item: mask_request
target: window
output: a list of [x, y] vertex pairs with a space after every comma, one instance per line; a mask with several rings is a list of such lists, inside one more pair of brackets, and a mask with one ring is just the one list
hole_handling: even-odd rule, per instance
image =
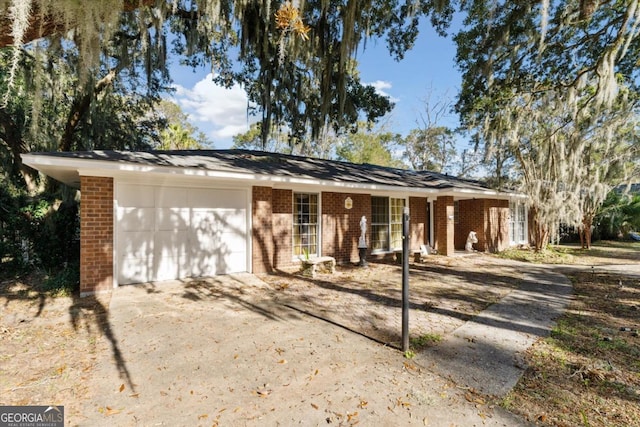
[[306, 193], [294, 193], [293, 222], [293, 256], [318, 255], [318, 195]]
[[372, 213], [371, 224], [371, 247], [372, 251], [384, 251], [388, 250], [389, 210], [389, 199], [385, 197], [371, 197], [371, 204]]
[[402, 219], [404, 208], [404, 199], [390, 198], [391, 210], [391, 216], [390, 220], [391, 234], [391, 249], [402, 249]]
[[516, 230], [516, 236], [519, 242], [523, 242], [527, 241], [525, 232], [526, 228], [526, 216], [525, 218], [526, 211], [524, 203], [518, 203], [518, 210]]
[[526, 243], [528, 239], [526, 233], [527, 226], [526, 225], [527, 220], [526, 215], [526, 208], [524, 203], [516, 202], [509, 202], [510, 212], [509, 223], [510, 240], [512, 244], [517, 244]]
[[372, 251], [387, 251], [395, 249], [400, 249], [402, 246], [402, 217], [405, 204], [405, 200], [397, 198], [377, 197], [371, 197], [372, 210], [371, 227], [371, 247]]

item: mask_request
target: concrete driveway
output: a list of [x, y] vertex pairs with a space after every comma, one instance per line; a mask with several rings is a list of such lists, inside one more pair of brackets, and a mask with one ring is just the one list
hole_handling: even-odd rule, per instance
[[511, 426], [526, 425], [523, 421], [498, 407], [491, 407], [482, 398], [425, 369], [415, 361], [405, 359], [399, 351], [383, 346], [360, 335], [278, 304], [265, 289], [266, 285], [254, 276], [243, 274], [209, 279], [120, 287], [112, 293], [106, 334], [111, 350], [98, 355], [98, 371], [90, 377], [90, 387], [96, 394], [92, 407], [87, 407], [81, 425], [261, 426], [290, 425], [328, 425]]

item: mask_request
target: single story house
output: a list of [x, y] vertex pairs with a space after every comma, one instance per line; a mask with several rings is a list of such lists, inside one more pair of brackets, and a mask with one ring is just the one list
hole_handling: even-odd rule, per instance
[[32, 153], [21, 155], [25, 164], [80, 191], [81, 265], [80, 269], [81, 295], [103, 291], [125, 284], [242, 272], [262, 273], [295, 266], [303, 256], [332, 256], [340, 263], [357, 262], [361, 217], [367, 218], [366, 239], [369, 257], [391, 254], [402, 247], [402, 213], [405, 206], [410, 210], [410, 249], [415, 250], [427, 244], [446, 256], [463, 249], [469, 232], [476, 231], [478, 240], [475, 248], [480, 251], [499, 251], [513, 244], [527, 243], [527, 216], [523, 196], [495, 191], [479, 182], [431, 172], [422, 172], [288, 155], [244, 150], [186, 150], [182, 151], [107, 151]]

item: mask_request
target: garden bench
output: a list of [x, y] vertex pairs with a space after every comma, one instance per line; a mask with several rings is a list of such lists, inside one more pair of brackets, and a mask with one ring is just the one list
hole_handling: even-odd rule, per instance
[[331, 274], [335, 272], [336, 261], [334, 257], [326, 256], [316, 257], [302, 260], [303, 268], [303, 274], [309, 275], [313, 278], [316, 274], [318, 266], [320, 265], [326, 269], [330, 270]]

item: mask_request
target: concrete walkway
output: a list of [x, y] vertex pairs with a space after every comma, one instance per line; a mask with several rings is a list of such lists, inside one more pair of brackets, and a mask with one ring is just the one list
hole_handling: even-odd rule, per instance
[[501, 397], [507, 394], [516, 384], [526, 368], [520, 354], [530, 347], [537, 339], [548, 335], [557, 318], [562, 314], [571, 297], [572, 287], [567, 278], [548, 267], [523, 266], [525, 270], [523, 282], [519, 288], [466, 323], [444, 339], [441, 343], [418, 356], [418, 361], [426, 366], [431, 370], [451, 379], [460, 385], [472, 388], [485, 394]]

